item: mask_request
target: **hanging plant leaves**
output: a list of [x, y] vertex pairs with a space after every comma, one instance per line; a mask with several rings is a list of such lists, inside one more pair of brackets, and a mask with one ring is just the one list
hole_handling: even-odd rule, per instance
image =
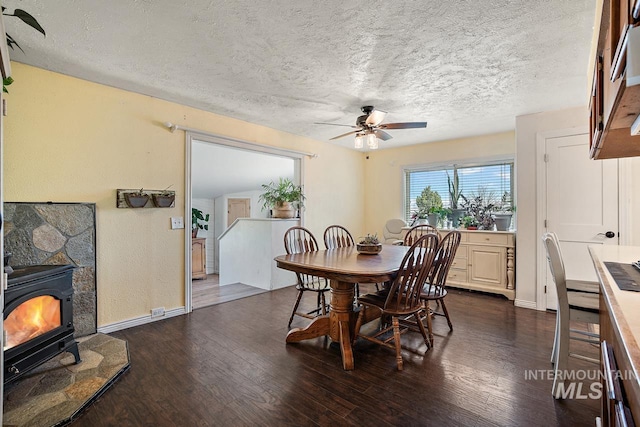
[[5, 87], [13, 83], [13, 78], [9, 76], [9, 77], [3, 79], [3, 91], [4, 93], [8, 93], [8, 91]]
[[38, 31], [46, 37], [45, 31], [34, 17], [25, 11], [20, 9], [16, 9], [13, 15], [6, 15], [10, 16], [14, 16], [20, 19], [25, 23]]
[[[6, 7], [2, 6], [1, 9], [2, 14], [6, 16], [12, 16], [16, 17], [45, 36], [46, 37], [45, 31], [35, 18], [32, 15], [21, 9], [15, 9], [13, 14], [5, 13]], [[14, 46], [24, 53], [24, 51], [11, 35], [5, 33], [7, 45], [13, 50]], [[3, 80], [3, 92], [8, 93], [6, 86], [12, 83], [14, 80], [10, 77]]]
[[7, 44], [13, 51], [14, 47], [14, 45], [24, 53], [24, 51], [19, 45], [13, 38], [13, 37], [6, 33], [6, 38]]

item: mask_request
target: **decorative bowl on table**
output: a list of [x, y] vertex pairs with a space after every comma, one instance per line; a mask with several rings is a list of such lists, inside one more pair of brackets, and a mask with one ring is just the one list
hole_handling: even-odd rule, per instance
[[358, 253], [363, 254], [372, 254], [370, 255], [378, 254], [382, 249], [382, 244], [378, 243], [379, 244], [366, 244], [358, 243], [356, 246]]
[[382, 250], [382, 246], [377, 237], [377, 234], [368, 234], [364, 237], [360, 238], [360, 239], [356, 246], [358, 253], [363, 254], [378, 254]]

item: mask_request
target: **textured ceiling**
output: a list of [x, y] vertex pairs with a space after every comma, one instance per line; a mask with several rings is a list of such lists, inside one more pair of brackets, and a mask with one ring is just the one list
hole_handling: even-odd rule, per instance
[[[352, 136], [331, 142], [327, 140], [349, 129], [313, 123], [317, 122], [353, 125], [362, 105], [371, 105], [388, 112], [384, 123], [403, 121], [428, 121], [427, 129], [393, 130], [391, 140], [380, 143], [381, 148], [512, 130], [517, 115], [587, 105], [587, 71], [596, 0], [472, 0], [447, 1], [263, 0], [67, 0], [63, 1], [3, 0], [8, 13], [18, 6], [35, 16], [47, 32], [46, 38], [15, 18], [4, 17], [6, 29], [24, 49], [11, 51], [11, 59], [49, 70], [153, 96], [331, 143], [352, 147]], [[159, 121], [180, 121], [175, 117], [157, 117]]]

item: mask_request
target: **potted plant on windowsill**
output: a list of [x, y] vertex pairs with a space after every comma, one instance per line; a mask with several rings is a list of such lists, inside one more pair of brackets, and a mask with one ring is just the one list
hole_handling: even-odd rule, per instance
[[360, 238], [360, 240], [356, 246], [358, 253], [370, 255], [374, 254], [378, 254], [382, 249], [382, 245], [379, 241], [377, 234], [368, 234], [364, 237]]
[[206, 224], [209, 220], [211, 214], [205, 214], [200, 210], [192, 207], [192, 238], [196, 238], [199, 230], [201, 229], [208, 230], [208, 224]]
[[273, 208], [272, 218], [294, 218], [297, 210], [303, 208], [305, 197], [301, 186], [295, 184], [288, 178], [280, 178], [278, 183], [273, 182], [261, 185], [264, 191], [259, 197], [259, 201], [263, 202], [262, 210]]

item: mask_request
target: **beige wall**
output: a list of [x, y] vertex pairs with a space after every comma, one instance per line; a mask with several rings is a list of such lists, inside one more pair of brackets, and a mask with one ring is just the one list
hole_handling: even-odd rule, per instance
[[[515, 153], [515, 134], [510, 132], [429, 143], [370, 152], [365, 162], [365, 218], [366, 232], [371, 233], [377, 232], [380, 237], [386, 220], [393, 218], [403, 218], [404, 192], [403, 167], [443, 163], [459, 163], [490, 158], [502, 158], [513, 157]], [[392, 140], [384, 144], [394, 144]]]
[[[184, 132], [171, 133], [161, 124], [166, 121], [248, 141], [284, 148], [317, 153], [320, 157], [306, 160], [304, 181], [307, 198], [306, 224], [317, 236], [321, 236], [325, 226], [332, 223], [343, 224], [359, 234], [363, 232], [361, 209], [365, 200], [364, 164], [361, 153], [169, 102], [73, 78], [17, 63], [12, 63], [14, 82], [7, 96], [9, 115], [5, 120], [4, 159], [4, 200], [11, 201], [93, 202], [97, 204], [97, 259], [98, 327], [150, 315], [150, 308], [163, 307], [168, 310], [184, 306], [184, 230], [170, 230], [170, 216], [184, 216], [185, 197]], [[116, 209], [115, 204], [116, 188], [135, 188], [162, 189], [170, 185], [177, 190], [176, 209]]]

